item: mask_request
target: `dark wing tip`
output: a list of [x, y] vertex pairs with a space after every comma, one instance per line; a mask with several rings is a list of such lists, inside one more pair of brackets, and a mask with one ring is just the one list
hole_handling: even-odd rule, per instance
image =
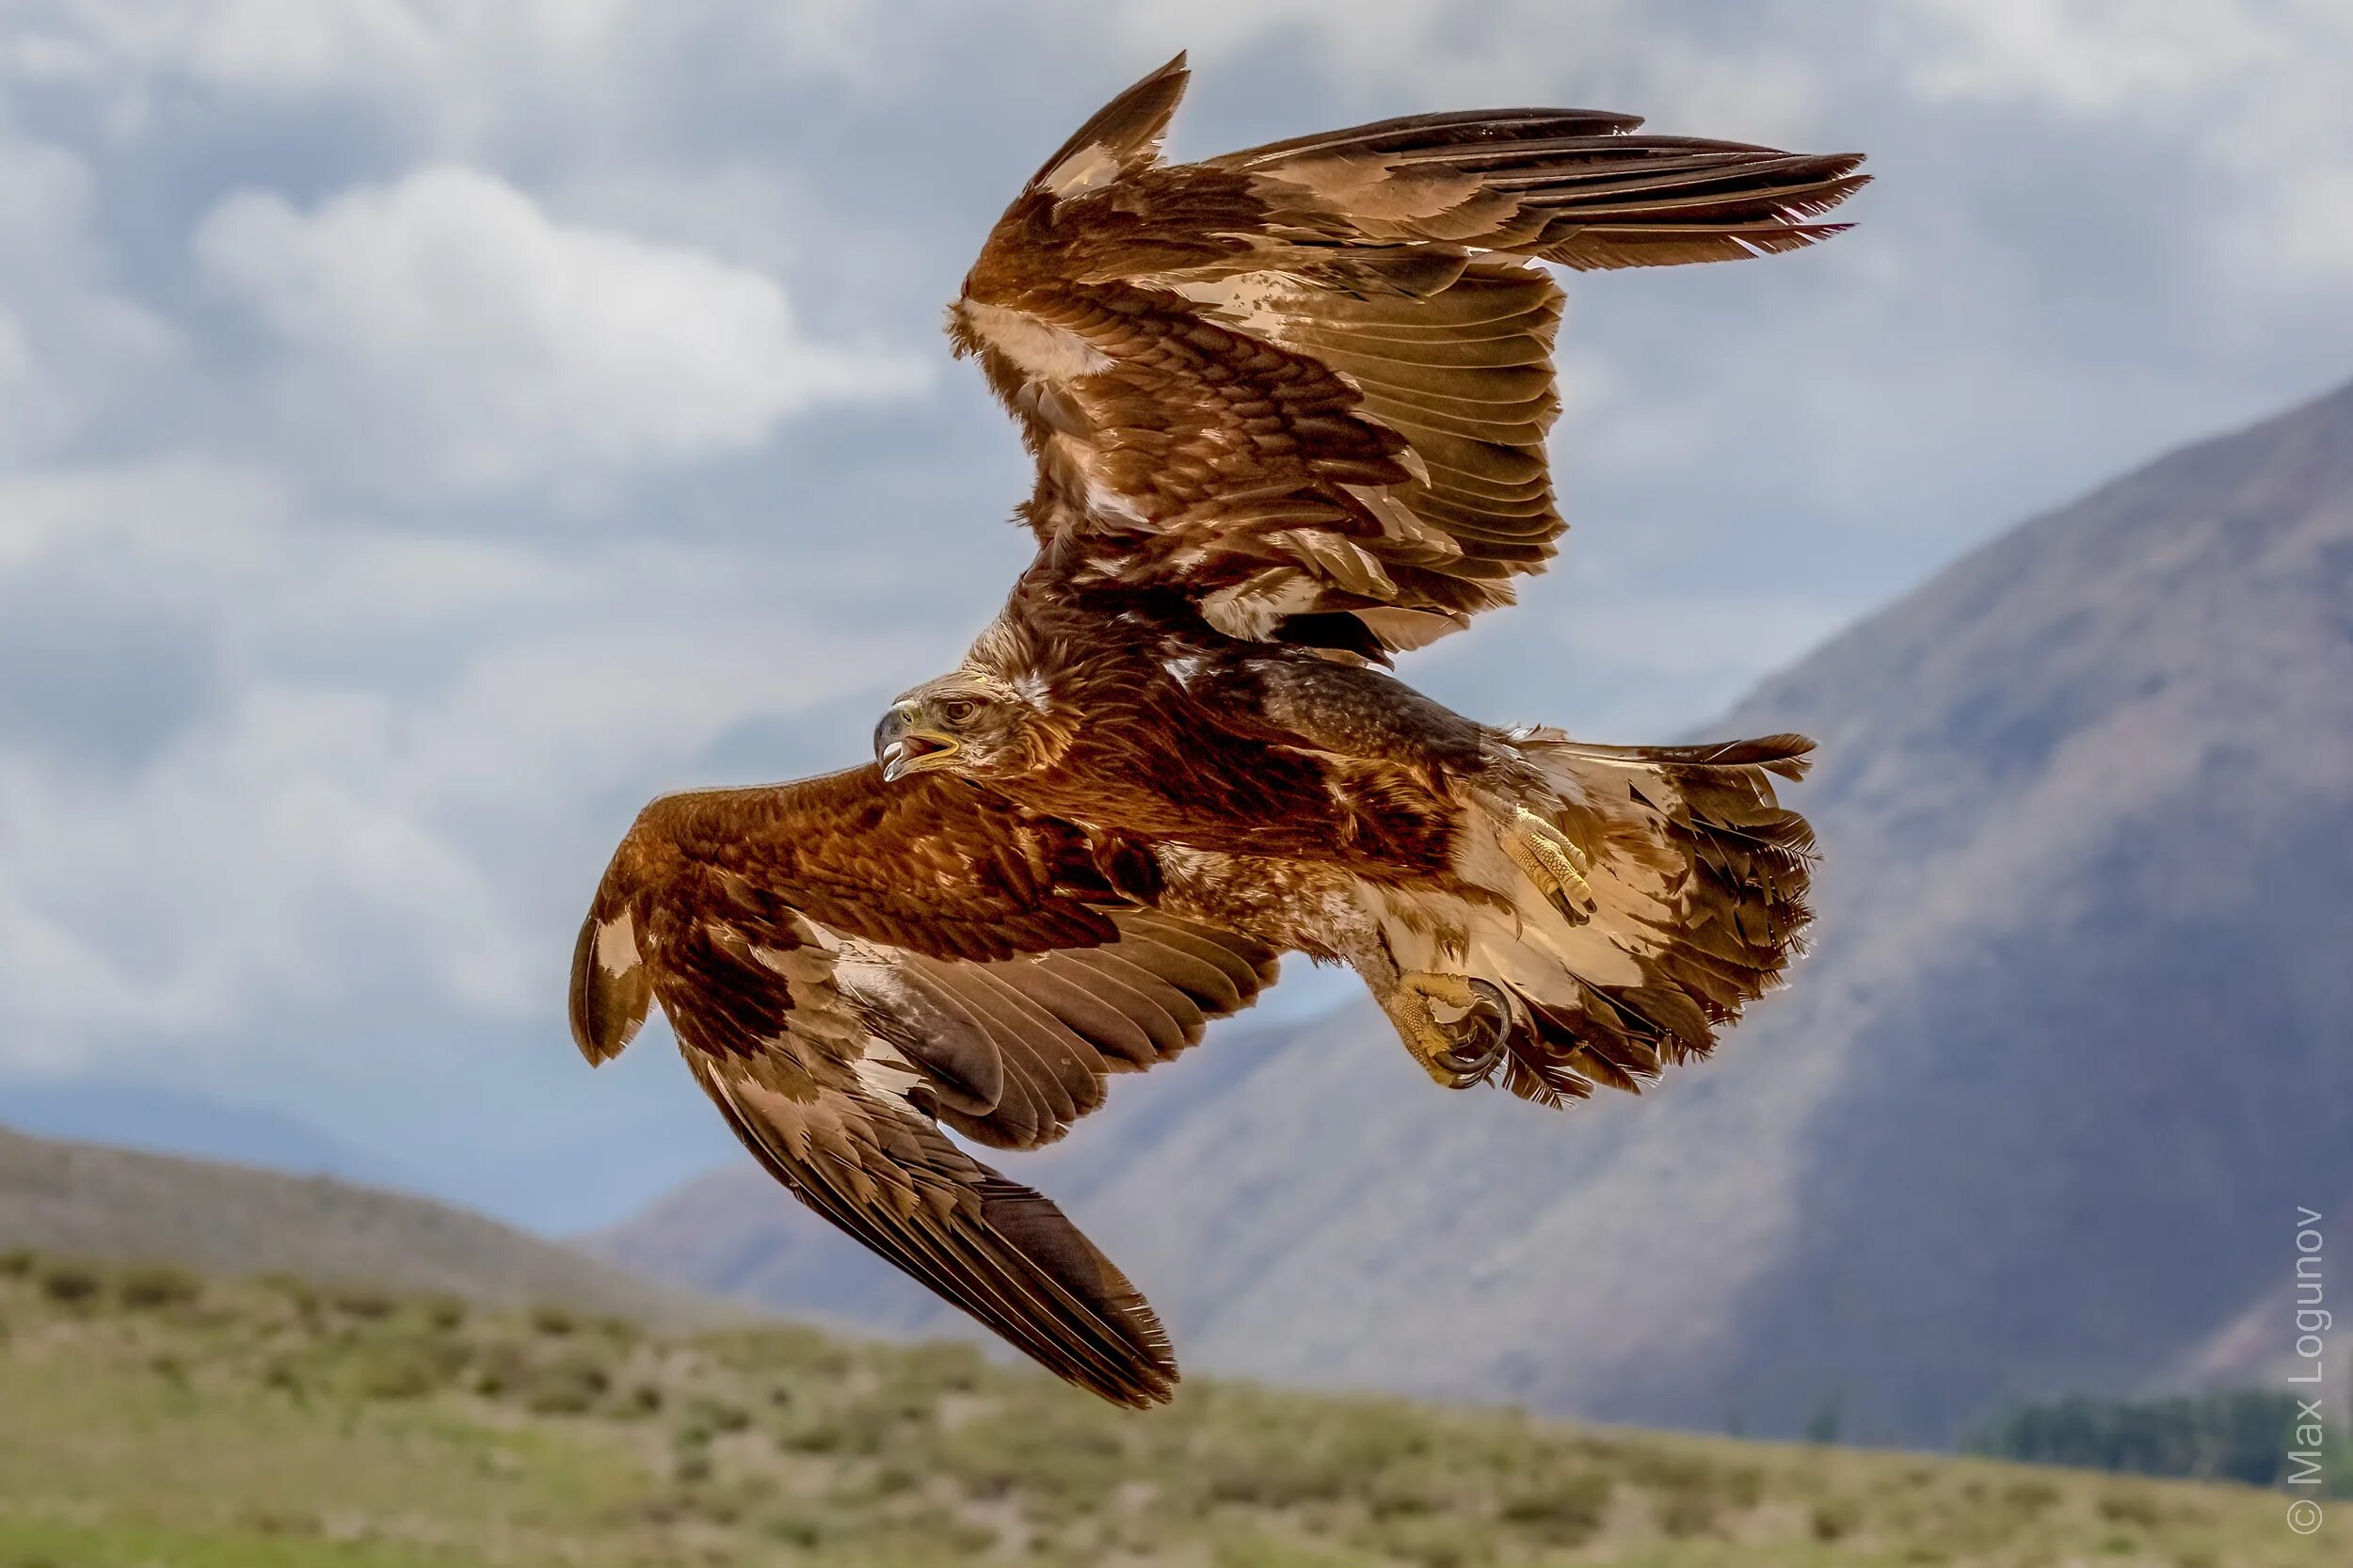
[[[1050, 1372], [1113, 1403], [1144, 1409], [1171, 1400], [1179, 1375], [1166, 1333], [1140, 1292], [1049, 1199], [971, 1159], [920, 1112], [853, 1091], [810, 1089], [807, 1097], [778, 1094], [706, 1053], [689, 1050], [690, 1064], [731, 1128], [755, 1158], [802, 1202], [900, 1270], [987, 1326]], [[834, 1128], [812, 1135], [812, 1125], [831, 1120]]]
[[1168, 1336], [1150, 1304], [1124, 1273], [1049, 1200], [1030, 1188], [989, 1173], [983, 1180], [982, 1218], [993, 1238], [1064, 1291], [1096, 1320], [1111, 1325], [1126, 1353], [1107, 1378], [1093, 1357], [1040, 1360], [1064, 1378], [1114, 1402], [1144, 1409], [1171, 1400], [1180, 1375]]

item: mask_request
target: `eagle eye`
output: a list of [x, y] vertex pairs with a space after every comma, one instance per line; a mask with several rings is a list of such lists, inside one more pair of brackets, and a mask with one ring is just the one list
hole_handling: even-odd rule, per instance
[[942, 702], [939, 710], [942, 719], [952, 725], [961, 725], [968, 721], [977, 711], [977, 704], [970, 699], [956, 698]]

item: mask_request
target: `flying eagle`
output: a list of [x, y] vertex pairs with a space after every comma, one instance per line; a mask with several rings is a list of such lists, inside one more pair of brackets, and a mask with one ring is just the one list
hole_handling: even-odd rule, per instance
[[1165, 1336], [1134, 1287], [1045, 1198], [978, 1162], [942, 1129], [1002, 1149], [1048, 1143], [1101, 1100], [1106, 1075], [1152, 1066], [1255, 998], [1285, 951], [1355, 968], [1428, 1074], [1452, 1088], [1493, 1080], [1545, 1104], [1641, 1083], [1697, 1054], [1787, 967], [1804, 929], [1811, 835], [1770, 781], [1801, 776], [1811, 744], [1796, 735], [1690, 747], [1611, 747], [1466, 720], [1386, 674], [1392, 656], [1456, 629], [1548, 560], [1561, 532], [1543, 441], [1558, 406], [1550, 359], [1561, 292], [1537, 261], [1587, 269], [1724, 260], [1797, 248], [1837, 231], [1817, 218], [1859, 185], [1858, 159], [1637, 133], [1632, 116], [1557, 108], [1479, 111], [1393, 120], [1172, 168], [1158, 151], [1187, 78], [1181, 56], [1116, 98], [1042, 167], [992, 232], [950, 313], [949, 333], [1016, 417], [1040, 473], [1022, 513], [1039, 553], [960, 666], [893, 702], [876, 728], [873, 764], [796, 784], [668, 795], [648, 807], [617, 850], [579, 937], [570, 1000], [574, 1037], [592, 1063], [616, 1055], [658, 1000], [699, 1081], [761, 1163], [807, 1204], [1066, 1379], [1125, 1404], [1166, 1400], [1176, 1376]]

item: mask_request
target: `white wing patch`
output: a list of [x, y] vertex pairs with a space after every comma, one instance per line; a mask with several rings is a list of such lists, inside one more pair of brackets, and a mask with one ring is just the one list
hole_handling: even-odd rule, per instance
[[1064, 383], [1096, 374], [1111, 366], [1112, 360], [1078, 333], [1016, 308], [967, 299], [954, 306], [965, 324], [979, 340], [1009, 360], [1027, 377], [1051, 383]]
[[625, 908], [619, 915], [611, 920], [599, 922], [594, 946], [596, 962], [605, 973], [617, 976], [636, 967], [642, 959], [635, 938], [632, 913]]
[[1037, 178], [1036, 186], [1059, 200], [1111, 184], [1121, 172], [1121, 162], [1112, 148], [1099, 142], [1087, 145], [1071, 153]]
[[1150, 280], [1203, 307], [1212, 316], [1242, 332], [1287, 348], [1297, 347], [1288, 329], [1295, 319], [1299, 303], [1306, 296], [1298, 283], [1273, 271], [1259, 271], [1206, 280], [1160, 276]]

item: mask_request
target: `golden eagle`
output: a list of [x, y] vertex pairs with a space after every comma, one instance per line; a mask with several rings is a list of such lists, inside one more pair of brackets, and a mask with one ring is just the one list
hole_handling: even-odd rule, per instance
[[1457, 1089], [1492, 1079], [1544, 1103], [1640, 1084], [1693, 1055], [1786, 968], [1807, 920], [1808, 827], [1776, 802], [1769, 776], [1801, 776], [1811, 744], [1795, 735], [1688, 747], [1610, 747], [1468, 721], [1387, 675], [1391, 656], [1454, 630], [1550, 558], [1561, 531], [1543, 441], [1558, 407], [1550, 358], [1562, 295], [1537, 261], [1587, 269], [1725, 260], [1800, 248], [1836, 231], [1817, 218], [1859, 185], [1858, 158], [1638, 133], [1631, 116], [1558, 108], [1475, 111], [1387, 120], [1172, 168], [1157, 152], [1187, 78], [1181, 56], [1116, 98], [1046, 163], [992, 232], [950, 313], [949, 333], [1016, 418], [1040, 474], [1023, 514], [1039, 552], [959, 668], [893, 702], [876, 729], [874, 764], [791, 785], [672, 794], [647, 807], [613, 858], [578, 940], [570, 1007], [575, 1039], [593, 1063], [616, 1054], [659, 1000], [696, 1077], [753, 1154], [800, 1199], [1066, 1379], [1123, 1403], [1166, 1400], [1177, 1374], [1164, 1335], [1138, 1292], [1050, 1202], [977, 1161], [941, 1129], [1001, 1149], [1048, 1143], [1101, 1100], [1107, 1074], [1150, 1067], [1256, 997], [1285, 951], [1355, 968], [1430, 1076]]

